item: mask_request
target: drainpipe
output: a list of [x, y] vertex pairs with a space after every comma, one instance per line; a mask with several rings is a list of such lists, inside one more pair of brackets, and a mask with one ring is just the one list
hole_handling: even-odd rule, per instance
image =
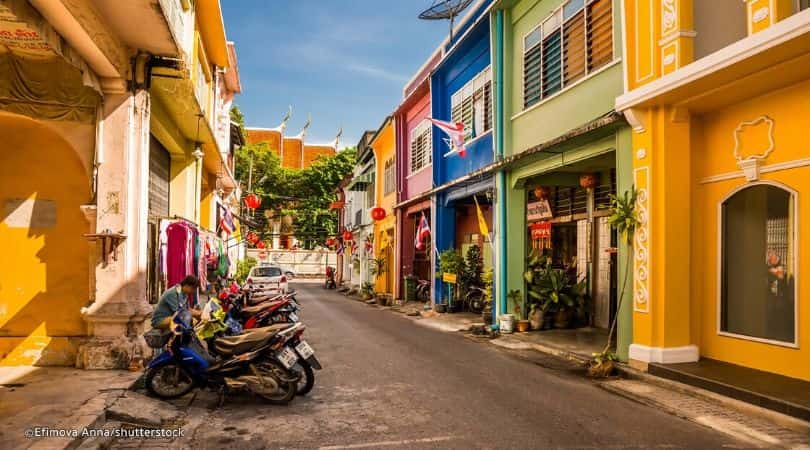
[[[498, 240], [497, 264], [498, 272], [497, 278], [498, 282], [496, 291], [498, 300], [498, 307], [492, 311], [495, 315], [493, 323], [497, 323], [498, 315], [506, 313], [507, 309], [506, 284], [507, 273], [506, 224], [507, 217], [506, 198], [506, 175], [504, 170], [499, 170], [496, 176], [498, 197], [498, 225], [496, 229]], [[495, 63], [497, 113], [495, 114], [496, 160], [502, 160], [504, 156], [504, 125], [503, 121], [504, 115], [503, 63], [504, 39], [503, 32], [504, 11], [499, 9], [495, 11], [495, 43], [496, 65]]]

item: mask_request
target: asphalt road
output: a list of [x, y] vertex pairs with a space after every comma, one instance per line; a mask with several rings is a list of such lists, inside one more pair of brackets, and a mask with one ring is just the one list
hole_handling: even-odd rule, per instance
[[297, 283], [303, 310], [301, 317], [308, 326], [305, 336], [315, 349], [325, 369], [316, 373], [316, 387], [308, 397], [298, 398], [287, 407], [270, 406], [248, 396], [232, 398], [222, 407], [205, 406], [206, 397], [200, 397], [193, 403], [199, 412], [190, 411], [197, 425], [191, 441], [180, 442], [196, 448], [361, 449], [565, 449], [683, 448], [706, 449], [743, 447], [740, 443], [703, 427], [606, 392], [584, 377], [578, 368], [550, 357], [512, 353], [462, 336], [426, 328], [401, 315], [371, 307], [315, 285]]

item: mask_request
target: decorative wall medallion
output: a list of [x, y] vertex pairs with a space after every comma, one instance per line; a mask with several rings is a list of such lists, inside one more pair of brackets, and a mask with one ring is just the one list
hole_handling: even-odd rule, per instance
[[753, 13], [752, 18], [752, 19], [754, 23], [758, 23], [768, 18], [770, 12], [768, 7], [763, 7], [759, 9], [758, 9]]
[[637, 159], [643, 159], [646, 157], [647, 153], [646, 149], [645, 148], [641, 148], [637, 150], [636, 155]]
[[672, 64], [675, 60], [675, 55], [672, 53], [670, 53], [665, 56], [663, 61], [664, 65], [668, 65]]
[[634, 311], [648, 313], [649, 311], [649, 229], [650, 224], [649, 209], [649, 191], [650, 181], [649, 168], [645, 166], [635, 169], [634, 179], [637, 190], [636, 208], [639, 224], [635, 231], [634, 246], [635, 257], [634, 266]]
[[662, 36], [665, 36], [671, 32], [675, 31], [677, 27], [677, 8], [675, 0], [662, 0]]
[[773, 133], [774, 127], [774, 122], [769, 116], [762, 116], [754, 120], [741, 122], [734, 131], [734, 137], [735, 145], [733, 153], [738, 165], [743, 171], [746, 177], [750, 181], [756, 181], [759, 177], [759, 165], [764, 160], [773, 152], [775, 146]]

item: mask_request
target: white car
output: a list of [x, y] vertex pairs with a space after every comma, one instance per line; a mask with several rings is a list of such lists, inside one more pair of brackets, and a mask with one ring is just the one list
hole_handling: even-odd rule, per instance
[[254, 289], [279, 289], [284, 293], [288, 292], [288, 279], [281, 267], [273, 265], [263, 265], [259, 264], [251, 269], [246, 280], [247, 284]]

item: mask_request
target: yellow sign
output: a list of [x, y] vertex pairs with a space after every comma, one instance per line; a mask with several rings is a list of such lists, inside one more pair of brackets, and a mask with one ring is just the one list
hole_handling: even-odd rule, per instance
[[452, 273], [443, 273], [443, 278], [442, 276], [443, 281], [447, 283], [456, 284], [457, 280], [457, 275]]

